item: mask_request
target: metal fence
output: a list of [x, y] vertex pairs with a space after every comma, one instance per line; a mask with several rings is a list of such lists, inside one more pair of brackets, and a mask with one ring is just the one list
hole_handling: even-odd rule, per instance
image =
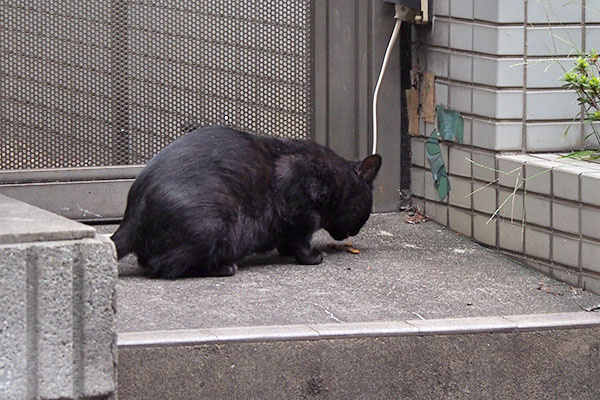
[[142, 164], [168, 143], [195, 127], [219, 123], [255, 133], [306, 139], [311, 135], [312, 117], [312, 60], [311, 0], [272, 1], [268, 0], [248, 0], [243, 2], [230, 0], [126, 0], [96, 1], [48, 0], [20, 1], [3, 1], [0, 22], [0, 169], [6, 170]]

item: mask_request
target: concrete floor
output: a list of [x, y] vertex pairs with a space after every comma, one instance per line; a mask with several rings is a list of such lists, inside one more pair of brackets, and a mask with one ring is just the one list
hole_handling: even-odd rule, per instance
[[[172, 281], [145, 278], [132, 255], [120, 261], [120, 277], [117, 288], [118, 332], [270, 325], [311, 324], [338, 322], [356, 322], [543, 313], [582, 311], [576, 303], [586, 306], [600, 304], [600, 297], [548, 278], [470, 240], [431, 222], [415, 225], [404, 223], [406, 214], [373, 215], [359, 235], [350, 240], [361, 254], [351, 254], [346, 251], [328, 248], [326, 244], [334, 241], [324, 232], [319, 232], [313, 242], [327, 253], [322, 265], [312, 266], [295, 265], [291, 258], [282, 258], [275, 252], [251, 257], [243, 262], [236, 276], [220, 278], [191, 278]], [[96, 226], [101, 233], [114, 231], [116, 226]]]

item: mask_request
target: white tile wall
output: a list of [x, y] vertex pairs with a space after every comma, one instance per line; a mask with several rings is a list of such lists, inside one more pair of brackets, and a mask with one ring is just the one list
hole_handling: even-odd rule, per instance
[[522, 56], [524, 53], [524, 31], [522, 27], [504, 26], [495, 26], [479, 24], [473, 24], [474, 31], [473, 36], [473, 48], [475, 52], [494, 55], [509, 55]]
[[578, 149], [581, 145], [581, 136], [578, 128], [575, 124], [567, 131], [570, 123], [527, 123], [527, 150], [536, 152], [549, 151], [556, 151]]
[[[527, 120], [550, 120], [565, 119], [572, 120], [580, 111], [580, 107], [577, 103], [577, 95], [573, 91], [555, 90], [538, 90], [534, 91], [528, 91], [526, 96], [527, 100]], [[560, 103], [560, 107], [556, 106]]]
[[493, 154], [486, 153], [474, 151], [472, 154], [472, 159], [475, 164], [472, 166], [474, 178], [487, 182], [492, 182], [496, 179], [495, 176], [495, 155]]
[[464, 211], [450, 206], [449, 211], [449, 219], [448, 223], [451, 229], [467, 236], [472, 236], [472, 228], [471, 224], [472, 214], [468, 211]]
[[553, 242], [553, 261], [561, 264], [573, 267], [578, 267], [579, 261], [579, 241], [573, 238], [554, 234], [552, 242]]
[[485, 244], [492, 246], [496, 246], [496, 229], [497, 221], [495, 220], [489, 221], [489, 217], [478, 215], [473, 215], [473, 237], [478, 241]]
[[451, 15], [456, 18], [473, 19], [473, 6], [474, 0], [452, 0], [451, 5]]
[[600, 243], [583, 240], [582, 243], [582, 267], [595, 272], [600, 273]]
[[456, 53], [450, 54], [450, 78], [454, 80], [465, 82], [473, 82], [473, 64], [474, 60], [471, 55]]
[[424, 197], [425, 193], [425, 174], [428, 173], [424, 170], [416, 168], [411, 168], [411, 189], [413, 196]]
[[575, 61], [571, 58], [548, 58], [546, 59], [538, 59], [528, 60], [527, 67], [527, 88], [560, 88], [566, 82], [560, 80], [566, 71], [572, 70]]
[[528, 227], [526, 227], [525, 234], [525, 254], [534, 257], [546, 260], [550, 260], [550, 250], [551, 236], [548, 232]]
[[422, 167], [426, 167], [425, 152], [425, 142], [418, 138], [411, 138], [411, 160], [412, 164]]
[[473, 82], [485, 85], [497, 87], [521, 87], [523, 83], [523, 58], [504, 58], [486, 57], [477, 55], [473, 57]]
[[554, 229], [563, 232], [575, 234], [579, 234], [579, 223], [580, 219], [579, 214], [579, 207], [571, 203], [566, 203], [555, 201], [552, 204], [552, 224]]
[[470, 150], [454, 146], [449, 148], [449, 162], [446, 164], [449, 172], [453, 175], [457, 175], [465, 177], [471, 177], [471, 163], [468, 161], [472, 158], [472, 154]]
[[517, 222], [511, 224], [511, 223], [503, 220], [499, 220], [498, 223], [499, 227], [499, 231], [498, 244], [500, 248], [520, 253], [524, 252], [523, 251], [523, 227], [521, 223]]
[[472, 114], [472, 101], [473, 91], [472, 87], [458, 84], [449, 85], [450, 95], [450, 108], [458, 112]]
[[532, 0], [527, 2], [528, 6], [528, 23], [540, 23], [544, 24], [553, 23], [580, 23], [582, 19], [582, 1], [556, 0]]
[[474, 0], [474, 18], [486, 21], [500, 23], [522, 23], [524, 19], [524, 4], [523, 0]]
[[425, 201], [425, 209], [426, 215], [433, 219], [435, 221], [445, 226], [448, 225], [448, 207], [442, 204], [436, 203], [437, 202]]
[[473, 208], [478, 211], [486, 213], [492, 215], [496, 209], [496, 189], [495, 185], [490, 185], [488, 186], [479, 182], [475, 182], [473, 186]]
[[497, 119], [521, 119], [523, 114], [523, 98], [522, 91], [518, 90], [495, 90], [476, 87], [473, 90], [473, 113], [479, 116]]
[[591, 204], [593, 205], [600, 206], [600, 173], [582, 173], [581, 177], [582, 195], [582, 201], [587, 204]]
[[473, 119], [473, 135], [472, 142], [474, 146], [488, 149], [501, 151], [520, 150], [522, 146], [522, 124], [514, 122], [502, 122], [496, 123], [492, 121], [487, 121], [479, 119]]
[[470, 209], [472, 200], [471, 194], [472, 190], [472, 184], [471, 180], [469, 180], [457, 177], [452, 176], [448, 179], [450, 180], [451, 190], [449, 194], [449, 204], [463, 208]]
[[473, 23], [467, 22], [452, 21], [450, 24], [450, 47], [454, 49], [469, 51], [473, 51], [473, 30], [474, 26]]
[[536, 27], [527, 27], [527, 54], [530, 56], [565, 56], [573, 54], [575, 48], [582, 49], [582, 33], [580, 27], [564, 26], [555, 26], [551, 27], [545, 26], [540, 26]]
[[583, 235], [597, 239], [600, 239], [600, 209], [596, 208], [588, 207], [582, 207], [581, 213], [582, 225], [582, 233]]
[[526, 214], [525, 218], [527, 223], [534, 224], [545, 227], [551, 227], [551, 202], [549, 198], [537, 196], [532, 193], [528, 192], [524, 199]]
[[[500, 208], [498, 215], [512, 221], [522, 221], [523, 219], [524, 195], [520, 192], [514, 192], [514, 190], [499, 188], [498, 191], [498, 203], [497, 207]], [[499, 207], [503, 204], [502, 208]]]

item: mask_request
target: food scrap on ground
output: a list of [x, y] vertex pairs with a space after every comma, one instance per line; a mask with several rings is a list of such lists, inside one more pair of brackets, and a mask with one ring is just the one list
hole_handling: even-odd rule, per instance
[[360, 250], [356, 248], [353, 247], [352, 243], [348, 242], [346, 242], [342, 244], [331, 243], [327, 243], [327, 246], [332, 249], [335, 249], [340, 251], [344, 250], [350, 253], [355, 254], [359, 254]]
[[405, 217], [405, 222], [411, 224], [420, 224], [428, 221], [428, 220], [427, 216], [419, 212], [414, 212], [411, 216], [410, 212], [409, 215], [406, 219]]

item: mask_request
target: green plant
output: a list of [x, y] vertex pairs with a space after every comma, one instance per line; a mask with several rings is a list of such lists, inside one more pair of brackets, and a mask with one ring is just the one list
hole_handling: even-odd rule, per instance
[[[600, 122], [600, 67], [599, 54], [593, 50], [588, 53], [581, 53], [575, 61], [575, 67], [570, 71], [565, 73], [562, 78], [565, 82], [563, 87], [575, 91], [578, 97], [578, 103], [582, 106], [582, 110], [577, 117], [583, 117], [584, 122], [591, 126], [592, 132], [585, 137], [585, 139], [594, 136], [597, 141], [600, 149], [600, 135], [595, 124]], [[570, 153], [566, 157], [588, 159], [600, 159], [600, 150], [585, 150]]]

